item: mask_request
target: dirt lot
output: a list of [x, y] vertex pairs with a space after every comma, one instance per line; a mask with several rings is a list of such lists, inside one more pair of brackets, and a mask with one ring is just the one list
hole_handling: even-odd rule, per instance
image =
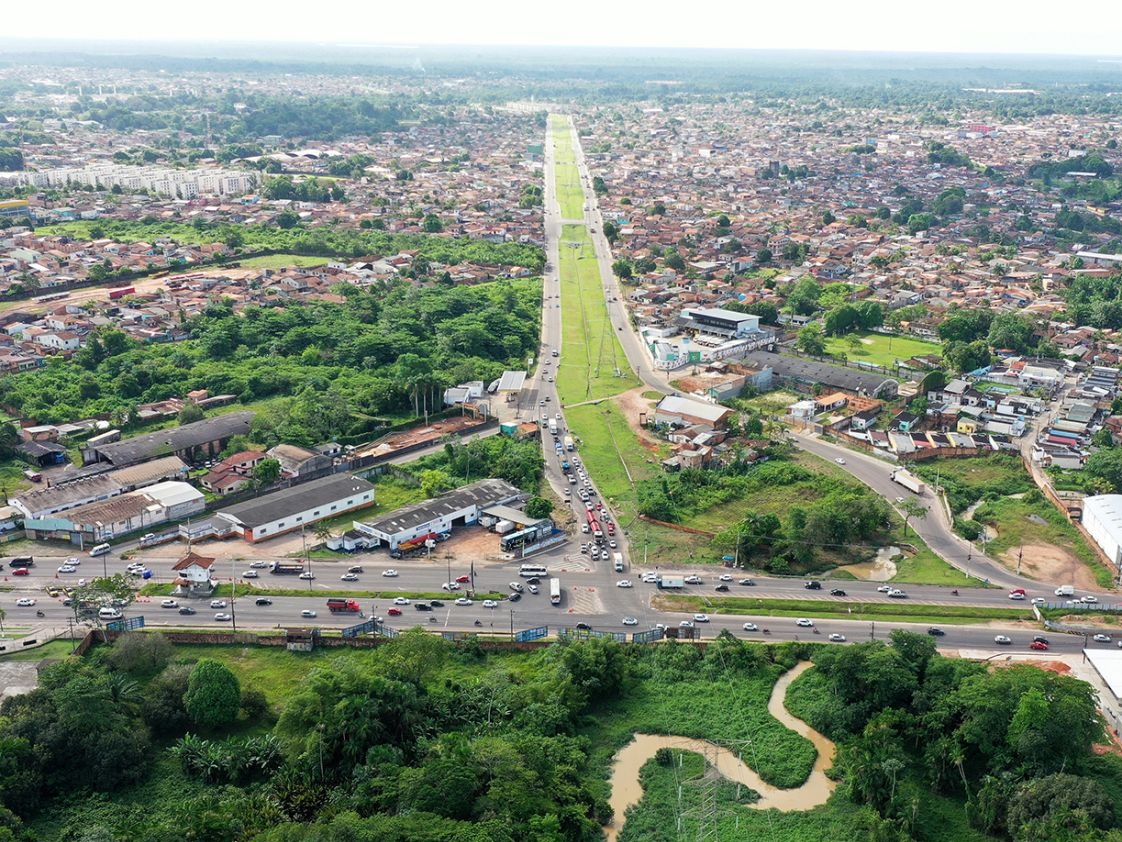
[[639, 421], [641, 413], [646, 413], [648, 418], [653, 417], [655, 402], [643, 397], [644, 387], [638, 387], [611, 398], [611, 399], [621, 411], [629, 426], [636, 434], [643, 446], [652, 453], [657, 455], [661, 442], [650, 434], [648, 430], [640, 425]]
[[[1025, 544], [1022, 550], [1021, 572], [1027, 576], [1040, 581], [1074, 585], [1077, 589], [1095, 589], [1097, 586], [1091, 570], [1073, 554], [1059, 547], [1045, 544]], [[1017, 569], [1017, 551], [1012, 549], [999, 556], [1000, 560], [1013, 571]]]

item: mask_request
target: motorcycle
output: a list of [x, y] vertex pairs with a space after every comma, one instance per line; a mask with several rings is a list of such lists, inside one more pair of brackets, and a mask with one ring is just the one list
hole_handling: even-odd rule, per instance
[[475, 620], [474, 623], [475, 626], [481, 626], [482, 624], [480, 620]]
[[41, 618], [46, 616], [42, 610], [37, 610], [36, 612], [36, 616]]
[[959, 595], [959, 591], [957, 589], [953, 589], [951, 592], [951, 594], [957, 596]]
[[812, 629], [814, 634], [819, 634], [821, 633], [819, 629], [816, 627]]
[[436, 621], [436, 617], [434, 616], [430, 616], [429, 618], [429, 622], [431, 623], [435, 623]]
[[771, 634], [769, 629], [768, 628], [765, 628], [761, 630], [764, 635], [769, 635]]

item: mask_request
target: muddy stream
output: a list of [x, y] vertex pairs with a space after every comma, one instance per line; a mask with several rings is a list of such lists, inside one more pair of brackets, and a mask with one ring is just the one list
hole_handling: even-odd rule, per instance
[[604, 828], [608, 842], [614, 842], [624, 822], [626, 810], [640, 800], [643, 794], [639, 779], [640, 768], [662, 747], [691, 751], [700, 754], [726, 779], [746, 785], [760, 794], [759, 800], [750, 807], [757, 809], [777, 809], [783, 811], [799, 811], [811, 809], [826, 803], [836, 784], [824, 775], [832, 764], [835, 751], [833, 742], [787, 711], [784, 704], [787, 689], [791, 682], [813, 664], [805, 660], [781, 676], [774, 687], [768, 703], [768, 712], [787, 727], [811, 741], [817, 750], [817, 757], [809, 777], [801, 786], [791, 789], [780, 789], [763, 781], [756, 772], [740, 761], [736, 754], [709, 741], [684, 737], [646, 734], [635, 734], [632, 742], [618, 751], [613, 759], [610, 780], [611, 794], [609, 800], [614, 816], [612, 823]]

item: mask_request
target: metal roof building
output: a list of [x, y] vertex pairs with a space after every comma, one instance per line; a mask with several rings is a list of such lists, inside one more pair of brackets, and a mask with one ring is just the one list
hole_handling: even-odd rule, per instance
[[374, 486], [366, 480], [347, 474], [338, 474], [292, 486], [218, 511], [216, 517], [233, 524], [248, 542], [256, 542], [311, 525], [320, 520], [336, 516], [350, 510], [360, 508], [374, 502]]

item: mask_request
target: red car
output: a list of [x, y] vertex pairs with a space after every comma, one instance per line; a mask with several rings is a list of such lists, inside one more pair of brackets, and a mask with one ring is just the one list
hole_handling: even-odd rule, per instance
[[1031, 650], [1045, 651], [1049, 649], [1049, 645], [1041, 641], [1034, 641], [1029, 644]]
[[391, 616], [399, 616], [402, 614], [401, 610], [395, 607], [389, 608], [387, 613]]
[[16, 568], [11, 571], [11, 575], [16, 576], [27, 576], [30, 574], [30, 570], [25, 567], [20, 568]]
[[456, 578], [455, 581], [458, 583], [468, 583], [471, 581], [471, 577], [467, 575], [463, 575]]

